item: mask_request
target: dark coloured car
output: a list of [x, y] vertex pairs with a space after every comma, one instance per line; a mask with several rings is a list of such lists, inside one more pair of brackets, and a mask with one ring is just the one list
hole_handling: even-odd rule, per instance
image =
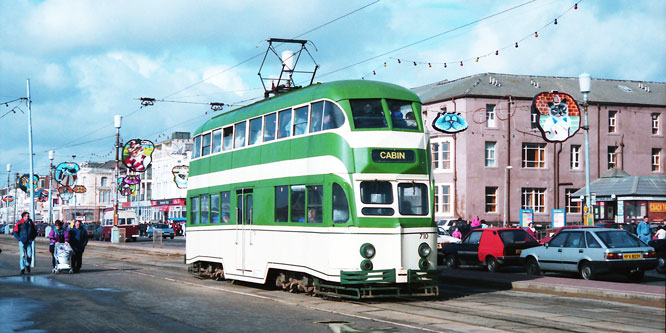
[[152, 238], [154, 233], [157, 231], [157, 232], [161, 233], [162, 237], [165, 238], [169, 237], [173, 240], [175, 235], [173, 228], [166, 224], [153, 224], [148, 227], [146, 231], [149, 238]]
[[85, 225], [88, 235], [89, 238], [93, 238], [95, 230], [97, 230], [97, 228], [101, 225], [94, 223], [90, 223], [92, 224], [87, 224]]
[[523, 229], [517, 228], [486, 228], [484, 229], [474, 229], [463, 239], [461, 243], [453, 244], [448, 244], [442, 247], [446, 265], [450, 268], [456, 268], [459, 264], [468, 265], [479, 265], [484, 266], [491, 272], [497, 271], [502, 266], [518, 266], [522, 265], [520, 257], [521, 251], [539, 245], [539, 243]]
[[657, 272], [664, 274], [666, 272], [665, 268], [666, 250], [666, 239], [656, 239], [649, 242], [648, 243], [649, 246], [653, 247], [656, 253], [658, 264], [656, 268]]

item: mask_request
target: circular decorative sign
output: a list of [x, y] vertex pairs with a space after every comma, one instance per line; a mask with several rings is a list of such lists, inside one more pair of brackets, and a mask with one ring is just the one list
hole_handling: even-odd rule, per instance
[[122, 160], [124, 165], [130, 170], [136, 172], [144, 172], [149, 166], [152, 160], [151, 156], [154, 150], [154, 145], [150, 140], [136, 139], [131, 139], [123, 146], [122, 155]]

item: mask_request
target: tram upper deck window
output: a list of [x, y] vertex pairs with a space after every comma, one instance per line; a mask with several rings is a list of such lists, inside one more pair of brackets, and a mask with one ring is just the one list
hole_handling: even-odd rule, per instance
[[233, 146], [233, 128], [234, 127], [230, 126], [223, 129], [223, 149], [224, 151], [231, 150]]
[[216, 130], [213, 132], [212, 139], [213, 139], [212, 146], [212, 153], [217, 153], [221, 151], [222, 145], [221, 139], [222, 135], [222, 131], [220, 130]]
[[305, 106], [294, 109], [294, 121], [293, 130], [294, 136], [305, 134], [307, 131], [308, 116], [309, 106]]
[[428, 193], [426, 184], [416, 183], [400, 183], [398, 186], [398, 195], [399, 211], [401, 215], [427, 215], [429, 210], [428, 207]]
[[246, 134], [245, 136], [246, 130], [246, 122], [244, 121], [239, 123], [235, 124], [235, 131], [234, 148], [238, 148], [243, 147], [245, 146]]
[[310, 127], [309, 132], [312, 133], [324, 130], [339, 128], [343, 125], [345, 121], [344, 114], [340, 108], [335, 104], [329, 101], [319, 101], [311, 104]]
[[381, 102], [379, 99], [356, 99], [354, 100], [349, 100], [351, 106], [354, 124], [355, 128], [359, 129], [366, 128], [388, 128], [387, 122]]
[[194, 148], [192, 154], [192, 158], [196, 158], [200, 157], [201, 147], [201, 136], [196, 136], [194, 140]]
[[261, 138], [262, 132], [261, 134], [262, 128], [262, 119], [263, 118], [259, 117], [250, 120], [249, 131], [249, 140], [248, 145], [252, 145], [261, 142]]
[[278, 139], [287, 137], [291, 136], [291, 124], [292, 116], [291, 109], [287, 109], [279, 112], [278, 115]]
[[211, 133], [206, 133], [208, 134], [203, 135], [202, 142], [202, 156], [206, 156], [210, 154], [211, 142]]
[[393, 201], [393, 193], [391, 184], [387, 181], [362, 181], [360, 187], [361, 201], [366, 204], [391, 204]]
[[271, 141], [275, 139], [276, 125], [276, 113], [270, 113], [272, 114], [265, 115], [264, 118], [264, 124], [263, 141], [266, 142]]
[[312, 133], [317, 132], [322, 130], [322, 123], [324, 107], [324, 101], [319, 101], [321, 102], [316, 102], [311, 105], [310, 123], [310, 127], [309, 132]]
[[191, 223], [194, 224], [199, 224], [200, 220], [199, 211], [199, 198], [197, 197], [193, 197], [190, 199]]
[[404, 101], [387, 99], [386, 101], [388, 106], [391, 117], [393, 128], [402, 129], [411, 129], [415, 130], [419, 128], [412, 108], [412, 103], [408, 101]]
[[345, 192], [343, 188], [337, 183], [333, 183], [332, 190], [332, 218], [334, 223], [343, 223], [348, 221], [349, 217], [349, 209], [347, 197]]

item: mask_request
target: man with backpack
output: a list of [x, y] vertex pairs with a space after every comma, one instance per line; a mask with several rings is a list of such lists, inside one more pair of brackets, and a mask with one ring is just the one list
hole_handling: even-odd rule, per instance
[[37, 236], [37, 230], [35, 224], [29, 217], [29, 213], [24, 211], [21, 215], [21, 220], [18, 221], [14, 227], [13, 234], [18, 241], [19, 245], [20, 272], [21, 276], [27, 272], [29, 275], [32, 261], [34, 260], [33, 256], [34, 252], [34, 240]]

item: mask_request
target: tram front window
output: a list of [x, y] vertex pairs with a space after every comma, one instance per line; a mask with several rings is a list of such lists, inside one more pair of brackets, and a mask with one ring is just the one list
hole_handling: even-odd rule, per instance
[[386, 128], [388, 127], [381, 100], [377, 99], [357, 99], [353, 100], [349, 100], [352, 111], [354, 126], [356, 129], [371, 128]]
[[419, 129], [412, 109], [412, 103], [408, 101], [392, 100], [388, 99], [386, 100], [391, 116], [392, 125], [394, 129]]
[[391, 204], [393, 201], [393, 195], [392, 188], [390, 182], [386, 181], [363, 181], [360, 185], [361, 201], [366, 204]]
[[429, 210], [428, 207], [428, 193], [426, 184], [416, 183], [400, 183], [398, 186], [398, 195], [399, 211], [401, 215], [427, 215]]

